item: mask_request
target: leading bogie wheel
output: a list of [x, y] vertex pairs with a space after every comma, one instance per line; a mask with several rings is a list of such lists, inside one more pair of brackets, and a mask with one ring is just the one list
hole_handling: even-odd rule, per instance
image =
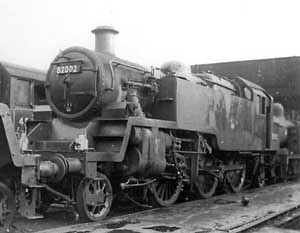
[[14, 195], [10, 188], [5, 184], [1, 182], [0, 183], [0, 226], [1, 224], [4, 228], [9, 229], [10, 226], [14, 217], [16, 210], [16, 205]]
[[90, 178], [84, 178], [81, 182], [78, 188], [77, 193], [77, 209], [82, 220], [96, 221], [100, 221], [104, 219], [109, 213], [111, 208], [113, 197], [113, 193], [112, 186], [107, 176], [101, 173], [98, 173], [97, 178], [92, 179]]

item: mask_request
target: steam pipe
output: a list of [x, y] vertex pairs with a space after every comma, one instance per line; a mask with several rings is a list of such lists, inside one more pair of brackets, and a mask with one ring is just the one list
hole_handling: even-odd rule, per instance
[[76, 158], [64, 158], [62, 155], [58, 154], [53, 156], [54, 157], [49, 160], [43, 161], [41, 161], [39, 168], [41, 178], [42, 177], [46, 177], [52, 179], [52, 181], [57, 182], [61, 180], [66, 174], [71, 173], [78, 173], [82, 170], [82, 165], [80, 160]]

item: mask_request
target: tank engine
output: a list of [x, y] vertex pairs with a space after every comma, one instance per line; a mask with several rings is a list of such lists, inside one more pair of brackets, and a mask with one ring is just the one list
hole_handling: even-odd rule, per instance
[[30, 195], [26, 187], [31, 184], [30, 182], [35, 180], [28, 180], [28, 174], [33, 172], [36, 168], [39, 155], [30, 153], [21, 153], [20, 149], [23, 143], [27, 144], [25, 134], [27, 121], [44, 121], [51, 118], [51, 111], [48, 105], [45, 105], [46, 100], [44, 90], [44, 84], [46, 76], [46, 72], [1, 61], [0, 66], [0, 129], [1, 141], [0, 146], [1, 150], [0, 163], [0, 225], [8, 226], [11, 222], [16, 209], [23, 215], [28, 215], [29, 213], [24, 201], [26, 195]]
[[38, 216], [51, 202], [58, 202], [68, 205], [75, 205], [82, 218], [94, 221], [102, 219], [109, 213], [115, 194], [124, 193], [137, 202], [148, 202], [155, 206], [169, 206], [177, 200], [182, 190], [206, 198], [214, 194], [218, 185], [223, 186], [225, 190], [236, 192], [240, 191], [246, 181], [263, 186], [267, 175], [274, 178], [276, 166], [272, 164], [280, 142], [272, 136], [272, 97], [261, 87], [239, 77], [229, 78], [203, 73], [192, 76], [181, 63], [173, 62], [164, 64], [159, 72], [116, 57], [114, 53], [114, 37], [118, 32], [111, 27], [99, 27], [92, 31], [96, 34], [96, 51], [78, 47], [72, 47], [61, 52], [52, 62], [47, 75], [45, 87], [47, 100], [53, 111], [53, 119], [41, 121], [30, 120], [26, 124], [26, 145], [23, 149], [23, 153], [39, 154], [35, 169], [25, 174], [23, 179], [32, 181], [28, 186], [27, 205], [30, 210], [31, 217]]

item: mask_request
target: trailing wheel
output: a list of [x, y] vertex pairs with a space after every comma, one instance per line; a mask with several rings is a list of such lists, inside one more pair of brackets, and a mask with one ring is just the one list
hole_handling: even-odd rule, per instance
[[243, 168], [238, 170], [228, 171], [225, 174], [225, 181], [224, 181], [226, 188], [224, 189], [227, 189], [227, 185], [231, 191], [235, 193], [236, 193], [241, 191], [245, 182], [246, 173], [246, 169], [245, 165], [244, 165], [239, 162], [234, 162], [232, 161], [228, 164], [231, 165], [243, 165]]
[[171, 205], [175, 203], [177, 200], [181, 192], [182, 186], [182, 179], [178, 178], [173, 178], [175, 179], [169, 178], [161, 178], [151, 184], [150, 185], [150, 193], [149, 197], [151, 204], [155, 207], [166, 207]]
[[287, 166], [287, 159], [286, 154], [282, 154], [278, 153], [279, 154], [273, 155], [271, 156], [270, 161], [270, 183], [277, 183], [286, 179], [287, 171], [288, 167]]
[[16, 211], [16, 207], [14, 195], [13, 193], [7, 185], [1, 182], [0, 183], [0, 224], [6, 228], [10, 228], [9, 227], [11, 224]]
[[84, 220], [95, 221], [99, 221], [103, 219], [107, 216], [110, 211], [112, 203], [113, 197], [112, 186], [107, 176], [99, 172], [97, 178], [93, 179], [87, 178], [82, 180], [78, 188], [77, 193], [77, 209], [81, 218]]
[[261, 165], [258, 170], [258, 173], [256, 177], [256, 182], [257, 186], [261, 188], [265, 186], [265, 167], [262, 165]]

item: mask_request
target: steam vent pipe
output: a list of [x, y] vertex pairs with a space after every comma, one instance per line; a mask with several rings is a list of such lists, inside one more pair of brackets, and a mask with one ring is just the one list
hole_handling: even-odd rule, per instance
[[119, 32], [112, 27], [108, 26], [98, 26], [91, 32], [95, 34], [95, 52], [97, 52], [106, 53], [111, 55], [115, 55], [115, 34], [116, 36]]

